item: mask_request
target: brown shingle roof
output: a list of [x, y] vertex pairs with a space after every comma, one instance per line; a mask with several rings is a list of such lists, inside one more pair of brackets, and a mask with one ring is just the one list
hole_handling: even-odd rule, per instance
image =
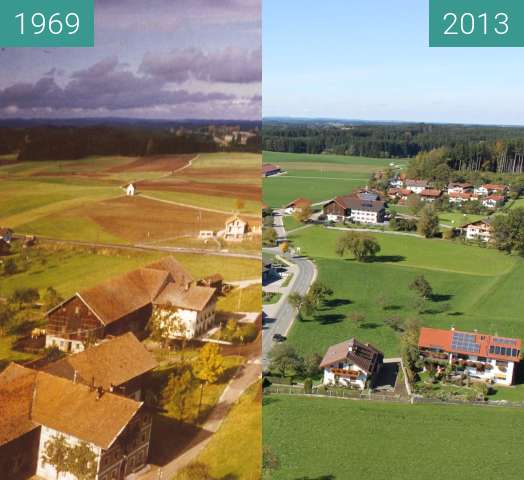
[[32, 422], [30, 418], [31, 406], [33, 394], [34, 383], [37, 372], [19, 366], [13, 363], [8, 366], [0, 375], [0, 446], [13, 440], [38, 427], [38, 425]]
[[96, 387], [101, 386], [108, 391], [112, 385], [119, 386], [155, 368], [157, 364], [153, 357], [131, 332], [121, 336], [105, 341], [82, 352], [74, 354], [48, 365], [44, 370], [48, 373], [74, 381], [76, 375], [77, 381], [89, 385], [93, 380]]
[[187, 289], [178, 287], [174, 284], [169, 284], [155, 300], [153, 304], [160, 305], [170, 305], [185, 309], [200, 311], [204, 310], [214, 296], [216, 289], [209, 287], [192, 285]]
[[[364, 344], [353, 338], [349, 340], [329, 347], [325, 355], [320, 364], [320, 367], [323, 368], [332, 364], [340, 362], [347, 359], [351, 361], [369, 374], [372, 373], [372, 369], [383, 356], [382, 352], [369, 344]], [[349, 351], [351, 346], [352, 351]]]
[[[0, 422], [0, 431], [4, 442], [15, 439], [39, 425], [43, 425], [106, 449], [110, 447], [120, 433], [141, 408], [142, 403], [120, 396], [105, 392], [100, 398], [86, 386], [42, 372], [38, 372], [12, 363], [0, 376], [0, 395], [8, 397], [7, 405], [2, 401], [2, 408], [7, 416], [2, 414]], [[16, 399], [12, 396], [15, 391], [17, 394]]]
[[146, 268], [151, 269], [165, 271], [170, 273], [174, 281], [178, 284], [185, 284], [191, 282], [193, 279], [192, 275], [186, 270], [184, 266], [173, 257], [169, 256], [165, 257], [158, 261], [148, 265]]

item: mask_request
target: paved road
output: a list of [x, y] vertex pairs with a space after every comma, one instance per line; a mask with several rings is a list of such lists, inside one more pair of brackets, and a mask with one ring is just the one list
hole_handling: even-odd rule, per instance
[[[294, 271], [294, 275], [286, 295], [283, 295], [278, 303], [274, 305], [264, 305], [263, 310], [265, 314], [265, 319], [263, 327], [262, 348], [262, 361], [264, 368], [267, 366], [268, 358], [268, 354], [274, 344], [272, 337], [276, 332], [286, 337], [296, 317], [296, 311], [289, 303], [287, 299], [290, 293], [298, 293], [302, 295], [306, 294], [316, 277], [316, 267], [309, 259], [302, 257], [295, 257], [288, 255], [284, 257], [295, 265]], [[277, 215], [274, 222], [274, 226], [279, 239], [283, 240], [287, 238], [281, 215]], [[270, 248], [263, 251], [275, 255], [280, 253], [279, 248]]]

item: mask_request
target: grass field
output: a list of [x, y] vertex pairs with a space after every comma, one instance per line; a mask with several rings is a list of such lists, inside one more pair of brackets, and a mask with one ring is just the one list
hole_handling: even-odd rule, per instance
[[[260, 155], [235, 153], [214, 154], [149, 157], [91, 157], [78, 160], [10, 163], [0, 166], [0, 179], [3, 188], [0, 194], [0, 225], [14, 228], [17, 232], [66, 239], [98, 242], [125, 243], [141, 241], [175, 240], [180, 244], [181, 239], [195, 237], [201, 229], [223, 230], [225, 217], [238, 210], [244, 213], [260, 214]], [[121, 187], [128, 182], [136, 183], [139, 191], [161, 200], [169, 200], [196, 207], [192, 209], [138, 197], [126, 198]], [[201, 211], [200, 207], [223, 210], [224, 214]], [[238, 200], [244, 205], [238, 209]]]
[[220, 429], [197, 459], [197, 461], [206, 464], [210, 467], [211, 473], [215, 478], [225, 479], [260, 480], [261, 458], [261, 405], [260, 384], [256, 384], [247, 391], [233, 407]]
[[217, 304], [217, 310], [229, 312], [259, 312], [262, 307], [262, 300], [261, 285], [252, 285], [245, 288], [237, 288], [235, 289], [224, 297], [220, 298]]
[[520, 453], [524, 445], [524, 437], [516, 426], [524, 424], [524, 409], [474, 408], [470, 406], [409, 405], [351, 401], [332, 399], [271, 396], [264, 399], [263, 416], [264, 444], [270, 447], [280, 460], [280, 469], [272, 473], [273, 480], [330, 479], [342, 480], [356, 478], [403, 480], [440, 478], [439, 471], [445, 475], [441, 478], [471, 480], [481, 477], [490, 478], [502, 474], [509, 480], [520, 479], [524, 465], [524, 458]]
[[272, 207], [280, 207], [298, 197], [305, 197], [314, 202], [324, 201], [332, 198], [337, 195], [343, 195], [365, 185], [372, 173], [388, 166], [391, 160], [349, 156], [293, 154], [270, 152], [264, 152], [263, 157], [264, 163], [274, 163], [280, 165], [288, 174], [264, 179], [263, 192], [263, 201]]
[[[354, 336], [374, 344], [388, 356], [398, 355], [398, 334], [385, 323], [386, 319], [396, 317], [403, 319], [418, 318], [425, 325], [448, 329], [453, 325], [460, 329], [484, 331], [488, 333], [524, 338], [524, 322], [520, 313], [524, 308], [524, 300], [515, 296], [511, 286], [524, 282], [524, 260], [517, 257], [504, 255], [496, 250], [462, 245], [457, 243], [381, 234], [376, 235], [382, 250], [374, 263], [360, 263], [351, 258], [342, 259], [334, 254], [335, 244], [341, 232], [315, 227], [298, 232], [292, 236], [293, 243], [302, 247], [302, 252], [314, 258], [319, 270], [319, 280], [329, 285], [334, 291], [333, 296], [314, 317], [295, 322], [288, 339], [302, 353], [317, 352], [323, 354], [328, 346]], [[416, 297], [409, 285], [417, 275], [424, 275], [433, 287], [435, 297], [420, 309], [416, 302]], [[364, 318], [355, 320], [357, 313]]]

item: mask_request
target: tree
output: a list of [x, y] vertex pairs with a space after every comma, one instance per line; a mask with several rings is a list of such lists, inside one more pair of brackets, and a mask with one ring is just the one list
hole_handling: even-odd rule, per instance
[[282, 254], [286, 254], [289, 250], [289, 246], [288, 242], [283, 242], [279, 244], [279, 249]]
[[193, 377], [189, 368], [184, 368], [182, 372], [174, 373], [170, 375], [168, 382], [162, 393], [162, 403], [165, 405], [172, 404], [175, 408], [175, 412], [179, 420], [184, 421], [186, 417], [187, 410], [191, 403], [191, 397], [190, 393], [193, 386]]
[[43, 303], [44, 311], [47, 312], [56, 306], [60, 304], [64, 300], [53, 287], [48, 287], [45, 292], [43, 298]]
[[498, 215], [494, 217], [493, 224], [493, 237], [495, 245], [498, 249], [507, 253], [517, 252], [521, 255], [524, 255], [524, 208], [517, 208], [509, 211], [508, 215]]
[[98, 467], [97, 456], [93, 451], [88, 443], [84, 442], [80, 442], [72, 447], [70, 447], [67, 456], [67, 472], [70, 473], [79, 480], [93, 480], [96, 476]]
[[307, 315], [312, 315], [314, 312], [316, 307], [314, 299], [311, 292], [303, 296], [296, 292], [292, 292], [288, 297], [288, 301], [291, 306], [296, 309], [298, 313], [299, 319], [302, 319], [302, 311]]
[[10, 276], [15, 274], [18, 270], [18, 266], [16, 260], [13, 258], [9, 258], [7, 259], [6, 259], [3, 265], [3, 274], [6, 276]]
[[308, 295], [310, 295], [311, 302], [317, 307], [321, 305], [325, 301], [327, 297], [331, 296], [333, 294], [333, 290], [329, 287], [323, 283], [319, 281], [315, 281], [311, 287], [309, 291]]
[[418, 320], [410, 319], [404, 325], [404, 332], [400, 339], [401, 355], [404, 366], [406, 370], [409, 382], [412, 383], [415, 381], [418, 367], [419, 355], [418, 342], [420, 330], [420, 323]]
[[47, 440], [44, 446], [44, 450], [41, 458], [44, 465], [49, 464], [55, 469], [57, 480], [58, 480], [61, 473], [65, 473], [68, 472], [70, 447], [65, 437], [61, 434], [57, 434]]
[[0, 303], [0, 337], [6, 335], [8, 327], [12, 320], [14, 313], [12, 308], [10, 304], [6, 303]]
[[423, 299], [427, 299], [432, 295], [433, 291], [431, 286], [424, 276], [420, 275], [415, 278], [413, 282], [409, 286], [409, 288], [416, 291]]
[[304, 223], [311, 217], [312, 213], [312, 209], [308, 206], [307, 206], [300, 209], [296, 210], [294, 214], [294, 218], [298, 221], [302, 223]]
[[322, 360], [322, 356], [317, 353], [313, 353], [305, 356], [303, 364], [304, 366], [303, 370], [305, 375], [309, 377], [313, 378], [320, 374], [321, 370], [319, 366]]
[[204, 385], [213, 384], [218, 380], [225, 370], [224, 364], [225, 362], [224, 358], [220, 353], [220, 349], [218, 345], [213, 343], [206, 343], [206, 345], [200, 349], [195, 371], [196, 376], [201, 382], [201, 387], [198, 411], [199, 416], [203, 397]]
[[409, 195], [406, 201], [406, 206], [408, 207], [409, 211], [412, 215], [417, 215], [422, 208], [423, 208], [424, 204], [420, 198], [420, 196], [415, 194], [410, 194], [412, 195]]
[[362, 262], [370, 261], [376, 254], [380, 252], [381, 248], [377, 240], [373, 237], [366, 234], [351, 231], [346, 233], [338, 239], [336, 246], [336, 252], [339, 256], [343, 257], [348, 250], [353, 254], [357, 261]]
[[24, 288], [19, 288], [14, 291], [10, 298], [13, 303], [18, 303], [20, 310], [24, 304], [32, 304], [36, 302], [40, 297], [37, 289], [33, 288], [29, 288], [23, 287]]
[[419, 219], [417, 225], [417, 232], [427, 238], [431, 238], [436, 236], [439, 232], [439, 218], [433, 206], [427, 205], [421, 210]]
[[278, 237], [276, 232], [274, 228], [270, 227], [263, 229], [262, 241], [264, 246], [274, 246], [276, 243]]
[[278, 371], [283, 378], [291, 371], [295, 374], [303, 369], [303, 361], [302, 359], [291, 345], [285, 344], [277, 344], [269, 353], [270, 369]]

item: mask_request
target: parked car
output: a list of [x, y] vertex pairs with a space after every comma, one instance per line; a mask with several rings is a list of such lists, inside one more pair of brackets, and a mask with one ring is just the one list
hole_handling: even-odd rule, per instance
[[277, 333], [273, 335], [273, 340], [276, 342], [284, 342], [287, 338], [284, 336], [280, 334]]

